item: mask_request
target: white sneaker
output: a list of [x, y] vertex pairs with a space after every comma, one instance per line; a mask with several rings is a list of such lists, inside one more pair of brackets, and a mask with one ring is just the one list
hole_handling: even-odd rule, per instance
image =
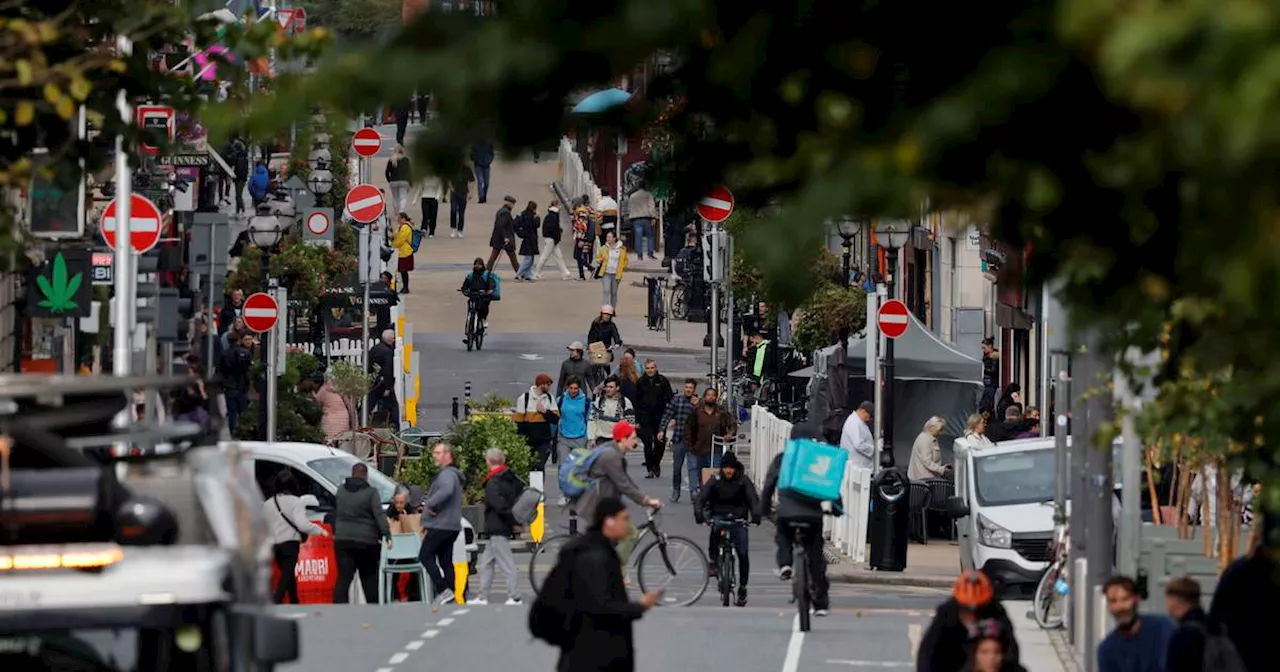
[[510, 606], [515, 606], [522, 605], [523, 601], [521, 599], [509, 598], [505, 603], [505, 605]]
[[814, 616], [821, 617], [827, 617], [829, 614], [829, 609], [815, 609], [813, 612]]
[[777, 572], [778, 577], [782, 581], [787, 581], [791, 580], [792, 576], [792, 567], [788, 566], [782, 566]]
[[482, 319], [483, 327], [487, 331], [489, 327], [489, 323], [487, 319], [483, 320]]
[[460, 239], [465, 238], [464, 232], [460, 231], [458, 231], [458, 236], [456, 236]]
[[540, 273], [538, 273], [534, 275], [533, 279], [536, 280], [543, 280], [543, 275]]
[[435, 604], [446, 604], [452, 602], [456, 602], [456, 597], [454, 591], [447, 589], [436, 597]]
[[450, 233], [450, 237], [455, 239], [458, 237], [458, 233], [455, 229], [451, 229]]
[[483, 598], [477, 598], [469, 601], [468, 605], [473, 605], [486, 606], [489, 604], [488, 600]]
[[569, 502], [568, 498], [562, 496], [557, 500], [557, 505], [561, 507], [567, 506]]

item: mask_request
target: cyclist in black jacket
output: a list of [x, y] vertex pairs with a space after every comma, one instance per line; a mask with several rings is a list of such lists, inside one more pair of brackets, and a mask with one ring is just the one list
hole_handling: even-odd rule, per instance
[[[762, 515], [769, 515], [775, 492], [778, 498], [777, 516], [776, 557], [780, 580], [789, 581], [792, 575], [793, 543], [795, 523], [803, 523], [810, 526], [810, 533], [806, 537], [807, 546], [805, 550], [808, 563], [808, 575], [812, 584], [812, 601], [815, 616], [826, 617], [829, 612], [829, 583], [821, 533], [822, 517], [829, 510], [838, 514], [843, 510], [842, 501], [822, 502], [777, 489], [783, 456], [780, 452], [770, 464], [761, 494]], [[804, 439], [823, 440], [821, 426], [803, 423], [792, 427], [791, 440]]]
[[710, 561], [710, 575], [715, 577], [718, 565], [720, 526], [728, 524], [734, 525], [733, 540], [738, 559], [738, 590], [736, 605], [743, 608], [747, 602], [747, 584], [750, 573], [748, 531], [745, 524], [733, 521], [747, 520], [756, 525], [761, 523], [760, 502], [753, 484], [746, 476], [741, 463], [733, 452], [727, 452], [722, 456], [720, 476], [699, 490], [694, 509], [697, 522], [711, 524], [708, 554]]

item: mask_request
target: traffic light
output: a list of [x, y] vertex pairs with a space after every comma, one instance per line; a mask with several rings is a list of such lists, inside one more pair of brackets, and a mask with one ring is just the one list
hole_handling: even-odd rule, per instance
[[139, 280], [136, 287], [136, 298], [135, 319], [138, 324], [154, 324], [156, 341], [162, 343], [175, 343], [180, 340], [179, 325], [183, 315], [189, 315], [193, 309], [191, 299], [181, 298], [178, 289], [173, 287], [161, 287], [159, 282], [152, 276], [161, 270], [161, 256], [171, 256], [167, 249], [162, 248], [136, 258]]
[[703, 279], [708, 282], [720, 282], [724, 280], [726, 260], [725, 250], [726, 232], [719, 230], [712, 230], [702, 234], [703, 262], [702, 267]]

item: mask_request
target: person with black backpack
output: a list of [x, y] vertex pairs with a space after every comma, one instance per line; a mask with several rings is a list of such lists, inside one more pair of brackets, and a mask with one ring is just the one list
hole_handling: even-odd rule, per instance
[[592, 513], [587, 532], [572, 539], [561, 552], [554, 567], [548, 575], [529, 612], [529, 628], [532, 635], [560, 649], [556, 672], [632, 672], [635, 668], [635, 652], [632, 624], [661, 599], [661, 593], [647, 593], [636, 603], [629, 599], [623, 577], [621, 561], [614, 547], [631, 533], [632, 525], [626, 505], [617, 497], [607, 497], [598, 501]]
[[1177, 627], [1169, 639], [1168, 651], [1166, 655], [1166, 672], [1247, 672], [1239, 653], [1221, 625], [1212, 622], [1201, 605], [1201, 589], [1199, 583], [1188, 575], [1170, 579], [1165, 589], [1166, 607], [1177, 623]]

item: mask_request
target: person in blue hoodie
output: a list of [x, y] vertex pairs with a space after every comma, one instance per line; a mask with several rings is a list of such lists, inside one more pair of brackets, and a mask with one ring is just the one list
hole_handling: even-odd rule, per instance
[[267, 167], [263, 162], [259, 161], [255, 166], [254, 171], [249, 182], [249, 192], [256, 206], [265, 200], [270, 182], [270, 175]]

